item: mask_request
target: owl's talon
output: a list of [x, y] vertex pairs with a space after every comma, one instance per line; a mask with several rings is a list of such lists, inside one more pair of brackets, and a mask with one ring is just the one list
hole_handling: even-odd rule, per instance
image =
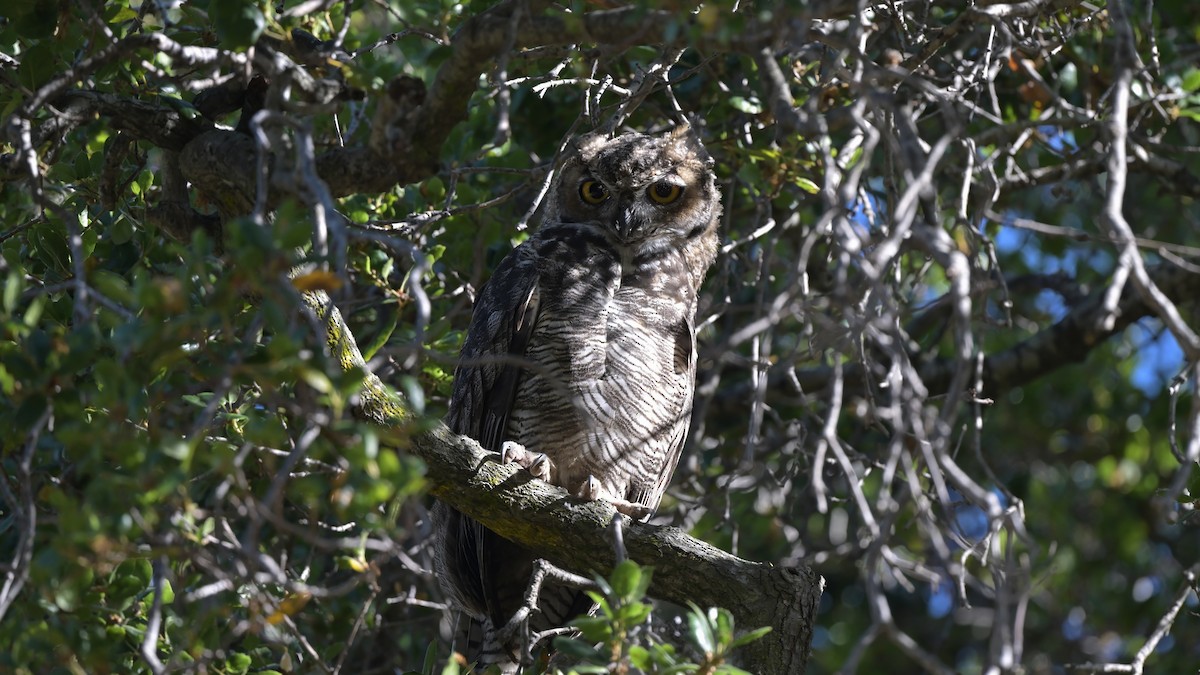
[[521, 444], [511, 441], [506, 441], [502, 444], [501, 453], [501, 464], [516, 463], [541, 480], [549, 481], [551, 475], [552, 463], [547, 455], [543, 453], [530, 452]]
[[552, 465], [548, 456], [542, 453], [533, 453], [530, 465], [526, 467], [534, 476], [544, 481], [550, 482]]
[[501, 452], [501, 464], [516, 463], [520, 463], [520, 460], [528, 453], [523, 445], [512, 441], [503, 441]]
[[604, 493], [602, 484], [595, 476], [589, 475], [587, 479], [581, 486], [578, 494], [579, 498], [589, 501], [596, 501], [607, 497]]
[[590, 501], [597, 501], [602, 500], [612, 504], [617, 511], [636, 520], [642, 520], [653, 514], [653, 509], [641, 504], [635, 503], [622, 498], [611, 495], [604, 488], [602, 483], [594, 475], [589, 475], [579, 489], [577, 496], [582, 499]]
[[653, 514], [653, 509], [641, 504], [634, 503], [623, 499], [611, 499], [609, 500], [617, 511], [635, 520], [644, 520]]

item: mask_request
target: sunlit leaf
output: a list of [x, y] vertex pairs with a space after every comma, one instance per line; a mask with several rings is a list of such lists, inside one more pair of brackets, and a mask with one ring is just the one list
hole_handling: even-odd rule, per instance
[[323, 291], [334, 292], [341, 288], [343, 283], [340, 277], [331, 271], [318, 269], [292, 278], [291, 282], [294, 287], [303, 292]]
[[311, 599], [311, 594], [304, 591], [288, 594], [279, 604], [278, 608], [267, 617], [267, 622], [272, 625], [278, 624], [284, 621], [288, 617], [295, 615], [303, 609]]

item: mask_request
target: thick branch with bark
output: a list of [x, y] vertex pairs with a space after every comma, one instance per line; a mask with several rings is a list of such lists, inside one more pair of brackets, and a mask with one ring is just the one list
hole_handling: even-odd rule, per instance
[[[983, 366], [983, 379], [986, 391], [994, 393], [1023, 385], [1067, 365], [1084, 361], [1093, 349], [1140, 319], [1156, 315], [1154, 308], [1141, 296], [1127, 289], [1118, 304], [1116, 320], [1110, 325], [1104, 324], [1105, 310], [1102, 299], [1107, 289], [1101, 289], [1086, 298], [1055, 325], [1008, 349], [986, 357]], [[1200, 276], [1185, 268], [1166, 263], [1150, 270], [1150, 275], [1164, 292], [1174, 298], [1185, 299], [1200, 296]], [[938, 391], [947, 374], [943, 363], [937, 362], [921, 370], [927, 384], [933, 391]]]
[[[625, 520], [624, 543], [631, 560], [655, 568], [650, 595], [679, 604], [694, 602], [703, 607], [725, 607], [732, 612], [741, 630], [767, 625], [774, 629], [760, 640], [745, 647], [744, 664], [755, 673], [803, 673], [807, 662], [823, 580], [808, 567], [781, 567], [744, 560], [691, 537], [679, 529]], [[409, 450], [426, 461], [432, 494], [497, 532], [537, 552], [558, 565], [579, 573], [608, 575], [616, 563], [608, 527], [613, 518], [622, 517], [608, 502], [586, 502], [570, 496], [566, 491], [534, 478], [514, 464], [499, 464], [498, 456], [441, 426], [413, 438]]]

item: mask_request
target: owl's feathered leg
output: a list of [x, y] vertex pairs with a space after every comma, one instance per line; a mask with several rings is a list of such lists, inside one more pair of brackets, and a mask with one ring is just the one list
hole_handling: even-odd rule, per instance
[[543, 453], [530, 452], [521, 444], [506, 440], [502, 445], [501, 452], [501, 462], [505, 464], [515, 463], [523, 467], [536, 477], [542, 480], [549, 482], [553, 466], [549, 457]]

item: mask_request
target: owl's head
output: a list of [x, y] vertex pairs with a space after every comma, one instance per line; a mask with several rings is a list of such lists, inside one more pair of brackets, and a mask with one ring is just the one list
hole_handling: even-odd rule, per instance
[[574, 151], [564, 163], [546, 213], [546, 222], [594, 223], [622, 242], [630, 244], [650, 239], [693, 238], [715, 230], [720, 213], [720, 199], [712, 170], [713, 160], [687, 125], [680, 125], [660, 136], [630, 133], [611, 138], [598, 134], [585, 135], [574, 142]]

